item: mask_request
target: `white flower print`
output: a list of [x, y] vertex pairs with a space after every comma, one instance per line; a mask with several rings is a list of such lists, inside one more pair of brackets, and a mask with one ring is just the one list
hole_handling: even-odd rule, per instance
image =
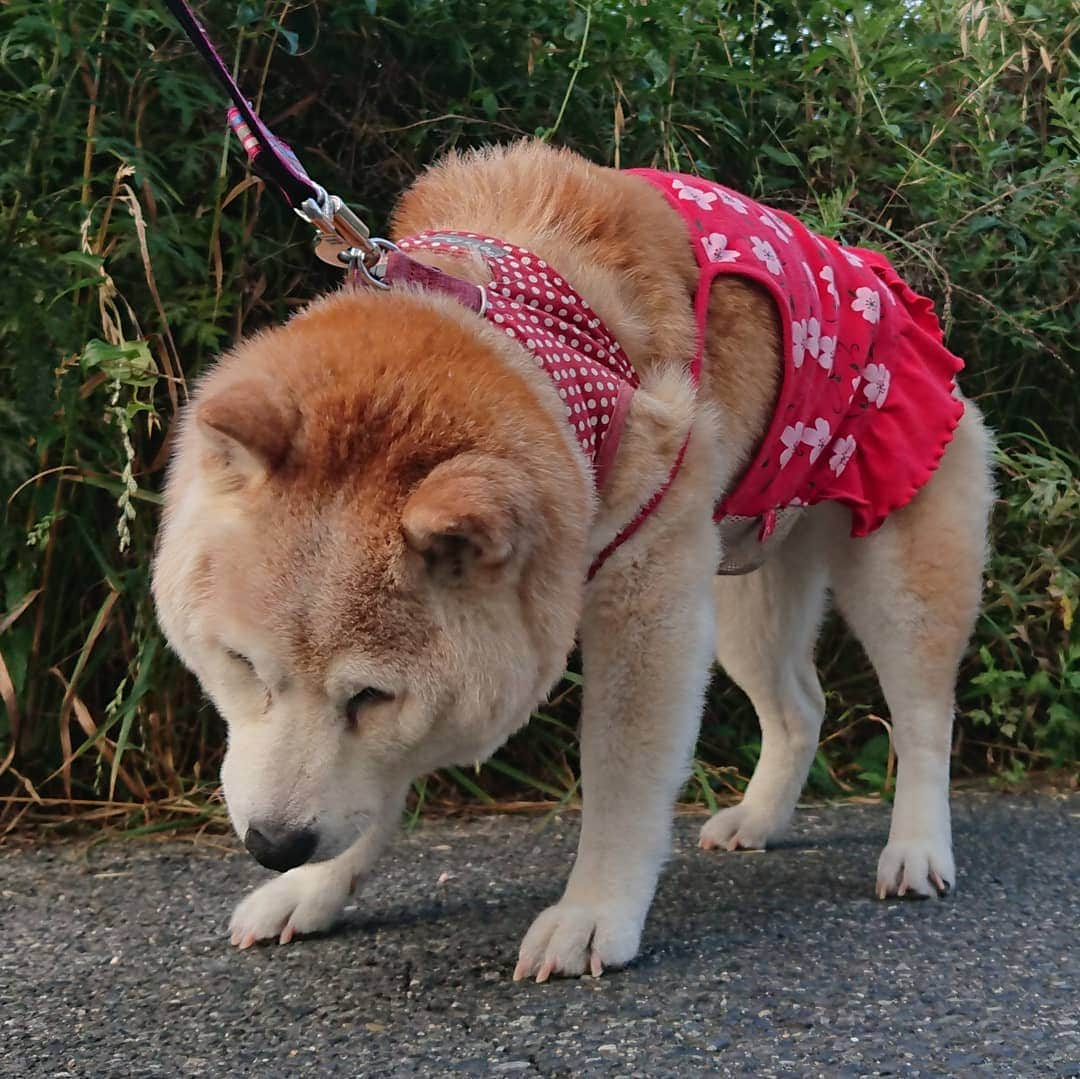
[[883, 406], [888, 394], [891, 382], [891, 371], [883, 364], [871, 363], [866, 365], [862, 375], [865, 381], [863, 393], [871, 403], [876, 404], [879, 409]]
[[835, 303], [839, 306], [839, 295], [835, 283], [835, 274], [832, 266], [826, 264], [819, 272], [819, 277], [826, 282], [826, 291], [831, 296]]
[[730, 208], [743, 215], [747, 214], [748, 210], [745, 202], [730, 192], [718, 186], [715, 190], [721, 201]]
[[831, 371], [833, 367], [837, 343], [837, 337], [835, 336], [822, 336], [819, 341], [820, 349], [817, 359], [820, 366], [827, 371]]
[[875, 324], [880, 321], [881, 303], [880, 294], [874, 289], [866, 286], [862, 286], [856, 289], [855, 298], [851, 304], [851, 309], [856, 312], [861, 312], [863, 317], [868, 323]]
[[805, 352], [812, 357], [818, 357], [820, 342], [820, 324], [817, 318], [812, 317], [792, 322], [792, 362], [797, 369], [802, 367]]
[[856, 396], [858, 387], [861, 380], [861, 375], [857, 375], [851, 378], [851, 390], [847, 403], [849, 406]]
[[734, 262], [740, 257], [740, 252], [727, 249], [727, 236], [719, 233], [713, 233], [700, 239], [707, 258], [711, 261], [723, 263]]
[[803, 439], [805, 427], [801, 421], [794, 424], [787, 426], [781, 434], [780, 439], [785, 448], [781, 453], [779, 459], [781, 468], [785, 467], [788, 463]]
[[767, 209], [763, 209], [759, 219], [764, 224], [775, 232], [780, 239], [786, 243], [790, 242], [794, 234], [790, 226], [771, 211]]
[[810, 448], [809, 458], [811, 463], [815, 462], [827, 445], [831, 436], [831, 428], [829, 422], [820, 416], [815, 421], [813, 428], [805, 428], [802, 434], [802, 442]]
[[672, 181], [672, 189], [678, 192], [679, 200], [693, 201], [701, 210], [709, 210], [712, 204], [718, 197], [716, 193], [709, 191], [702, 191], [686, 184], [677, 178]]
[[843, 247], [839, 248], [840, 253], [851, 266], [858, 268], [863, 268], [864, 262], [861, 258]]
[[769, 272], [775, 275], [781, 275], [781, 265], [777, 253], [770, 242], [758, 236], [750, 236], [754, 256], [765, 265]]
[[836, 476], [840, 476], [846, 467], [856, 448], [856, 439], [851, 435], [837, 439], [832, 445], [832, 455], [829, 461], [829, 466]]

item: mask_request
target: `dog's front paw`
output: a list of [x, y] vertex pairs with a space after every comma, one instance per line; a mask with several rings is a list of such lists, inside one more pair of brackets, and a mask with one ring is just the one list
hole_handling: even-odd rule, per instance
[[587, 971], [598, 977], [606, 967], [624, 966], [637, 954], [642, 928], [642, 921], [612, 905], [576, 903], [565, 900], [544, 910], [534, 921], [521, 944], [518, 962], [513, 975], [515, 982], [534, 975], [538, 983], [546, 982], [553, 973], [576, 978]]
[[953, 887], [957, 876], [949, 841], [931, 837], [904, 841], [891, 840], [884, 849], [879, 859], [877, 874], [877, 896], [881, 899], [894, 895], [926, 898], [932, 895], [945, 896]]
[[244, 949], [261, 940], [277, 937], [281, 945], [290, 942], [295, 935], [321, 932], [331, 928], [339, 916], [350, 894], [350, 882], [338, 872], [327, 871], [326, 864], [315, 863], [293, 869], [257, 888], [237, 906], [230, 923], [231, 943]]
[[759, 811], [745, 802], [719, 810], [703, 826], [700, 833], [699, 845], [703, 850], [723, 849], [730, 850], [760, 850], [783, 834], [788, 824], [788, 816]]

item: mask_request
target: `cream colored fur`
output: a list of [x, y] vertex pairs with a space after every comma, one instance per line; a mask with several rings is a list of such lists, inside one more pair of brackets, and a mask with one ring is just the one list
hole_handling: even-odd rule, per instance
[[[670, 839], [672, 806], [689, 767], [713, 656], [751, 697], [764, 731], [761, 759], [742, 803], [717, 813], [701, 830], [703, 848], [763, 847], [787, 827], [816, 749], [825, 702], [812, 659], [830, 594], [874, 663], [888, 701], [899, 764], [891, 833], [878, 867], [877, 894], [932, 894], [956, 883], [947, 804], [954, 678], [977, 610], [991, 492], [988, 437], [971, 402], [939, 469], [916, 498], [869, 538], [853, 540], [848, 513], [828, 504], [808, 510], [760, 569], [744, 577], [713, 577], [722, 555], [711, 509], [747, 458], [775, 386], [776, 336], [767, 303], [737, 284], [716, 294], [718, 311], [745, 313], [722, 339], [751, 351], [731, 357], [712, 345], [698, 396], [684, 374], [694, 329], [686, 304], [694, 267], [677, 219], [667, 234], [666, 278], [615, 273], [559, 212], [522, 193], [517, 222], [485, 219], [485, 182], [505, 192], [546, 168], [551, 189], [593, 203], [596, 228], [617, 204], [605, 184], [642, 203], [621, 230], [631, 253], [662, 236], [666, 208], [622, 177], [544, 148], [526, 147], [444, 166], [404, 201], [404, 222], [489, 231], [538, 250], [573, 280], [624, 343], [643, 376], [608, 487], [597, 499], [551, 383], [518, 347], [448, 299], [422, 295], [331, 297], [288, 325], [244, 345], [203, 382], [178, 438], [153, 586], [168, 638], [229, 722], [224, 791], [238, 834], [264, 819], [318, 830], [315, 858], [258, 887], [234, 911], [231, 939], [239, 945], [328, 929], [393, 832], [410, 780], [434, 767], [482, 759], [503, 743], [557, 678], [576, 633], [586, 665], [581, 736], [583, 815], [579, 852], [562, 900], [539, 915], [523, 939], [515, 978], [598, 972], [633, 959]], [[347, 468], [339, 491], [324, 473], [351, 444], [327, 416], [364, 408], [388, 383], [418, 409], [435, 389], [448, 400], [386, 450], [387, 461], [412, 437], [429, 471], [402, 487], [378, 453]], [[659, 509], [586, 586], [586, 567], [663, 480], [688, 432], [686, 463]], [[475, 364], [476, 387], [433, 384], [430, 368], [444, 357], [410, 354], [413, 329], [427, 342], [462, 338], [459, 363]], [[482, 400], [481, 383], [506, 376], [524, 404], [508, 419]], [[370, 685], [393, 696], [364, 706], [358, 725], [344, 723], [350, 697]], [[436, 209], [461, 172], [476, 203]], [[310, 379], [310, 365], [339, 363], [342, 387]], [[288, 436], [244, 419], [249, 409], [279, 425], [298, 424]], [[475, 430], [477, 446], [461, 452], [449, 448], [459, 429]], [[459, 411], [439, 434], [440, 409]], [[310, 395], [329, 394], [316, 417]]]

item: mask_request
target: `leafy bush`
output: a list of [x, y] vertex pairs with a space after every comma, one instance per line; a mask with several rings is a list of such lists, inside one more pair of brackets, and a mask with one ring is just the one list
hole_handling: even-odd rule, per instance
[[[201, 11], [260, 109], [320, 179], [378, 223], [409, 178], [446, 149], [539, 133], [612, 165], [652, 164], [702, 173], [802, 214], [825, 233], [884, 249], [916, 286], [936, 298], [952, 348], [969, 360], [965, 383], [1002, 434], [996, 536], [985, 611], [961, 685], [960, 757], [966, 767], [1014, 777], [1033, 767], [1075, 767], [1080, 754], [1080, 639], [1078, 635], [1076, 326], [1080, 320], [1080, 90], [1074, 44], [1080, 20], [1070, 0], [1015, 7], [999, 2], [735, 4], [594, 0], [590, 3], [337, 0], [333, 3], [212, 2]], [[9, 493], [0, 535], [0, 751], [9, 825], [35, 800], [161, 802], [202, 815], [202, 784], [213, 781], [223, 736], [217, 720], [163, 645], [147, 595], [159, 487], [173, 421], [190, 381], [219, 349], [334, 284], [334, 275], [309, 256], [306, 228], [247, 176], [223, 124], [219, 93], [163, 10], [130, 1], [9, 0], [0, 10], [0, 223], [8, 256], [0, 309], [0, 482]], [[823, 648], [832, 722], [812, 777], [821, 790], [884, 789], [892, 771], [880, 700], [862, 659], [835, 628]], [[562, 698], [477, 777], [454, 771], [424, 788], [473, 797], [572, 793], [575, 680]], [[707, 801], [742, 782], [756, 755], [755, 723], [737, 690], [717, 683], [691, 790]]]

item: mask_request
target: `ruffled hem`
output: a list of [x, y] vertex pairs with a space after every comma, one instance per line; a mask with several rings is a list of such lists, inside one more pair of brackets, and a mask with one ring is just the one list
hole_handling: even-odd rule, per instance
[[[914, 291], [880, 253], [858, 249], [860, 254], [901, 305], [909, 317], [901, 320], [886, 360], [895, 378], [902, 378], [908, 387], [908, 406], [902, 414], [890, 415], [888, 409], [863, 434], [864, 443], [877, 444], [877, 452], [868, 454], [864, 462], [891, 461], [896, 465], [891, 481], [882, 482], [882, 476], [864, 467], [860, 489], [876, 497], [872, 501], [838, 498], [852, 509], [852, 537], [865, 537], [881, 526], [889, 515], [909, 503], [937, 469], [964, 413], [964, 401], [956, 395], [956, 375], [964, 368], [963, 360], [944, 347], [944, 334], [932, 300]], [[917, 461], [905, 460], [897, 447], [907, 444], [920, 450]], [[888, 438], [891, 429], [902, 425], [902, 440]], [[910, 393], [913, 384], [921, 385], [922, 392]], [[905, 473], [900, 483], [895, 472]]]

